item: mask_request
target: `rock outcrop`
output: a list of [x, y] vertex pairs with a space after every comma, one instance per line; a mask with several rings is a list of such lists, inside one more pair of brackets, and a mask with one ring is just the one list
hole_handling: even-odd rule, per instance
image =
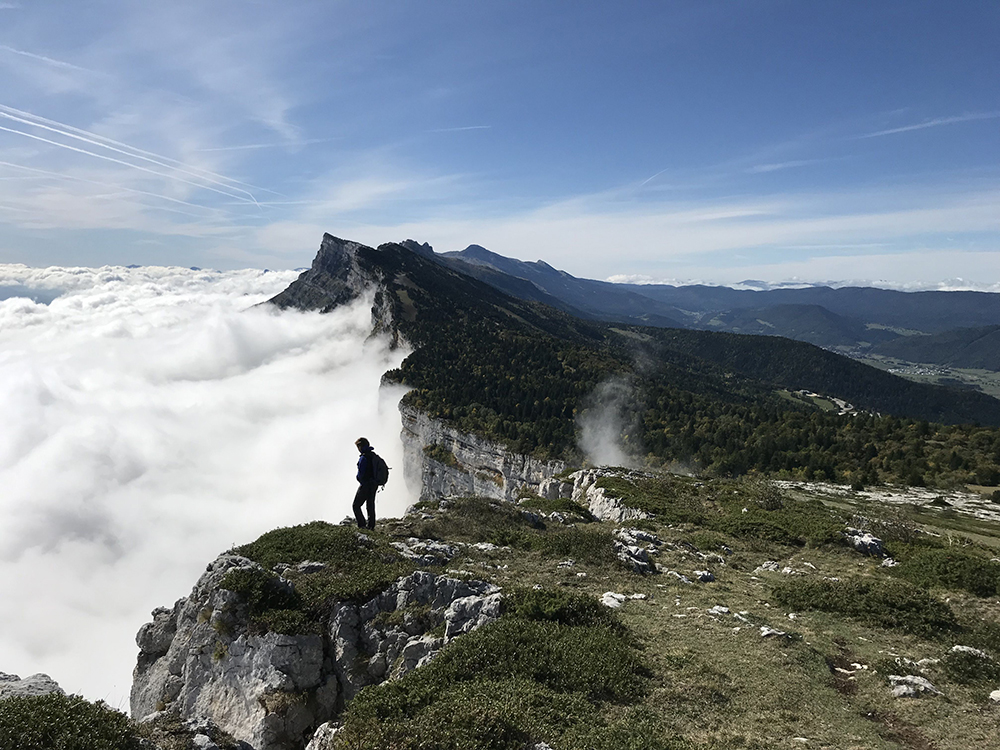
[[48, 675], [39, 673], [22, 679], [17, 675], [0, 672], [0, 699], [21, 696], [35, 696], [53, 693], [64, 694], [62, 688]]
[[[445, 643], [500, 616], [500, 589], [481, 581], [465, 581], [420, 571], [400, 579], [371, 600], [362, 604], [332, 602], [322, 634], [253, 633], [242, 596], [223, 588], [223, 578], [234, 569], [262, 569], [254, 562], [238, 555], [224, 554], [209, 565], [187, 598], [153, 612], [153, 620], [142, 627], [136, 638], [140, 651], [131, 694], [131, 713], [138, 720], [163, 712], [175, 713], [182, 720], [207, 720], [256, 750], [291, 750], [303, 747], [318, 726], [335, 718], [361, 687], [399, 677], [433, 658]], [[278, 579], [291, 588], [292, 582]]]
[[401, 404], [402, 431], [401, 435], [404, 452], [404, 472], [408, 486], [419, 488], [421, 500], [458, 496], [476, 495], [496, 499], [514, 501], [524, 490], [540, 494], [542, 486], [564, 470], [566, 464], [540, 460], [513, 452], [496, 443], [461, 431], [414, 408]]
[[359, 243], [324, 234], [320, 248], [309, 270], [305, 271], [287, 288], [268, 302], [282, 309], [293, 308], [326, 312], [354, 301], [368, 294], [372, 294], [372, 310], [373, 334], [385, 333], [391, 336], [395, 345], [399, 343], [392, 296], [386, 287], [386, 271], [375, 259], [376, 250]]

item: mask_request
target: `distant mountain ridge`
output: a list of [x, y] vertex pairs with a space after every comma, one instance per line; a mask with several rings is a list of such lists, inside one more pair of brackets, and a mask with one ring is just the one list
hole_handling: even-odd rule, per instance
[[703, 285], [621, 284], [575, 277], [542, 261], [528, 262], [505, 257], [474, 243], [461, 251], [435, 253], [430, 246], [409, 240], [402, 244], [425, 256], [518, 297], [542, 302], [587, 319], [671, 328], [686, 328], [782, 336], [841, 351], [866, 351], [906, 335], [942, 333], [949, 330], [1000, 325], [1000, 293], [969, 291], [901, 291], [870, 287], [839, 287], [817, 286], [755, 290]]

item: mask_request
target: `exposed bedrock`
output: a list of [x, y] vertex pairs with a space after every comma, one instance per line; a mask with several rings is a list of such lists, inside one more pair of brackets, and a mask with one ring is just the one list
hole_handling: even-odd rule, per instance
[[[257, 750], [302, 750], [318, 726], [337, 718], [344, 706], [362, 687], [399, 677], [432, 659], [445, 643], [500, 616], [500, 589], [481, 581], [463, 581], [419, 570], [400, 579], [366, 603], [331, 602], [322, 633], [294, 635], [253, 632], [243, 598], [221, 586], [226, 574], [239, 568], [261, 568], [250, 559], [225, 553], [210, 564], [189, 595], [170, 608], [158, 608], [136, 636], [140, 651], [133, 677], [130, 712], [137, 721], [163, 711], [175, 713], [183, 720], [207, 720]], [[278, 578], [280, 583], [291, 587], [293, 582]]]

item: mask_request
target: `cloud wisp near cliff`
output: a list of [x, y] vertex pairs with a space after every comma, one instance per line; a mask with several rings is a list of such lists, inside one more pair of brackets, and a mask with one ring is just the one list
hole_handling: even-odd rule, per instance
[[54, 299], [47, 305], [19, 296], [0, 300], [0, 476], [4, 491], [0, 499], [0, 598], [13, 605], [0, 612], [0, 665], [22, 675], [39, 671], [51, 673], [68, 691], [125, 706], [136, 654], [133, 635], [152, 609], [185, 595], [208, 559], [275, 527], [324, 519], [336, 523], [350, 513], [354, 490], [355, 438], [364, 433], [396, 470], [378, 505], [382, 515], [399, 515], [410, 501], [403, 482], [396, 392], [378, 392], [380, 374], [398, 363], [404, 354], [368, 338], [371, 306], [362, 302], [327, 315], [275, 311], [252, 306], [283, 289], [295, 273], [212, 272], [175, 268], [31, 268], [0, 265], [0, 289]]

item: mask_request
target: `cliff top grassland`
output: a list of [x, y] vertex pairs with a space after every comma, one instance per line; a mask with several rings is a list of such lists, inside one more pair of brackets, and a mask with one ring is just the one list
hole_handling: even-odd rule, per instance
[[[271, 532], [233, 551], [283, 571], [250, 583], [231, 572], [222, 582], [248, 606], [255, 632], [315, 633], [324, 630], [332, 599], [364, 599], [415, 569], [494, 584], [504, 593], [501, 618], [448, 643], [432, 661], [402, 677], [366, 687], [347, 703], [340, 730], [313, 748], [497, 748], [639, 748], [761, 749], [797, 747], [961, 750], [997, 747], [1000, 677], [1000, 524], [937, 504], [877, 506], [861, 493], [842, 492], [834, 500], [806, 485], [779, 486], [759, 479], [707, 480], [656, 473], [609, 469], [598, 481], [604, 492], [650, 517], [622, 524], [597, 521], [580, 504], [525, 495], [517, 504], [472, 497], [423, 502], [404, 518], [387, 521], [361, 541], [356, 529], [318, 522]], [[429, 614], [427, 607], [412, 606], [378, 617], [379, 627], [407, 627]], [[404, 553], [436, 543], [437, 558], [417, 561]], [[163, 720], [131, 730], [164, 741]], [[309, 573], [295, 567], [306, 560], [327, 566]], [[192, 736], [175, 729], [174, 742]], [[27, 746], [0, 742], [2, 749]]]

